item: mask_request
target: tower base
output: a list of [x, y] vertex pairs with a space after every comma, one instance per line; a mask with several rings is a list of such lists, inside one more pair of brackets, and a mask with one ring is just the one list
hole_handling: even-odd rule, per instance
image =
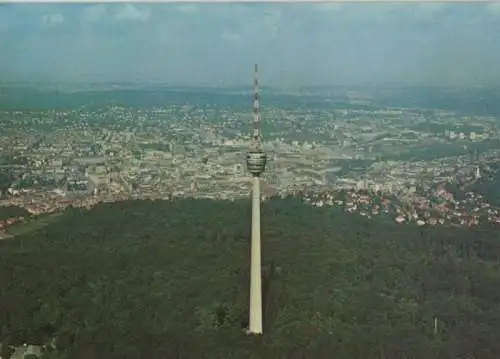
[[246, 327], [245, 332], [247, 335], [260, 336], [264, 333], [260, 332], [259, 333], [250, 331], [250, 330], [251, 329], [247, 328]]

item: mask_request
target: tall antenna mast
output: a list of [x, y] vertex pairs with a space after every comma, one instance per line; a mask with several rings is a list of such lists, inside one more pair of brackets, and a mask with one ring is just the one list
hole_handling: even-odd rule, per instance
[[261, 131], [260, 106], [258, 88], [257, 66], [255, 63], [254, 68], [254, 89], [253, 118], [253, 142], [247, 155], [247, 168], [252, 176], [252, 214], [251, 237], [251, 255], [250, 278], [250, 294], [249, 317], [249, 324], [248, 333], [253, 334], [262, 334], [263, 330], [262, 317], [262, 296], [261, 273], [261, 237], [260, 214], [260, 176], [265, 171], [265, 167], [267, 160], [266, 154], [262, 151], [261, 144]]
[[254, 75], [253, 94], [253, 127], [254, 125], [253, 132], [254, 130], [253, 137], [254, 142], [253, 145], [255, 150], [261, 149], [261, 126], [260, 103], [259, 91], [258, 70], [258, 66], [256, 63], [254, 66]]

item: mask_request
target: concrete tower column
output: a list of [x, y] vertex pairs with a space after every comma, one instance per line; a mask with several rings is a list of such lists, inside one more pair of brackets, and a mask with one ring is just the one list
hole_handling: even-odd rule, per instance
[[260, 215], [260, 178], [257, 176], [253, 176], [252, 211], [251, 244], [251, 251], [250, 296], [249, 327], [249, 333], [262, 334], [263, 329], [262, 320], [262, 295], [261, 272], [261, 238]]

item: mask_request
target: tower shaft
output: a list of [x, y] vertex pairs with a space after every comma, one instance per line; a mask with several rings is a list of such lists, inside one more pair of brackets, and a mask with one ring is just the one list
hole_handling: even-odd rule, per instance
[[261, 136], [260, 107], [258, 87], [257, 64], [254, 68], [253, 125], [253, 145], [247, 155], [247, 168], [252, 176], [252, 215], [251, 238], [251, 257], [250, 280], [250, 297], [249, 320], [249, 327], [248, 332], [252, 334], [262, 334], [263, 330], [262, 319], [262, 301], [261, 256], [261, 239], [260, 216], [260, 176], [265, 170], [267, 158], [261, 147]]
[[263, 330], [262, 319], [262, 294], [261, 271], [261, 237], [260, 214], [260, 178], [254, 175], [252, 178], [253, 183], [252, 202], [252, 216], [251, 239], [251, 257], [250, 290], [249, 333], [261, 334]]

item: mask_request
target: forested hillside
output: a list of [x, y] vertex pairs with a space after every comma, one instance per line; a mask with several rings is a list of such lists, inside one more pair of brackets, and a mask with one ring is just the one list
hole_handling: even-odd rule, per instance
[[442, 227], [422, 228], [345, 214], [330, 208], [312, 208], [292, 199], [265, 201], [263, 208], [265, 334], [259, 339], [244, 334], [247, 317], [248, 295], [250, 201], [227, 202], [206, 200], [136, 201], [100, 205], [89, 211], [69, 209], [58, 222], [37, 231], [0, 244], [0, 324], [3, 347], [24, 343], [45, 343], [54, 337], [57, 350], [46, 354], [46, 358], [149, 358], [210, 358], [335, 359], [376, 358], [497, 358], [500, 350], [500, 237], [498, 228], [463, 229]]

